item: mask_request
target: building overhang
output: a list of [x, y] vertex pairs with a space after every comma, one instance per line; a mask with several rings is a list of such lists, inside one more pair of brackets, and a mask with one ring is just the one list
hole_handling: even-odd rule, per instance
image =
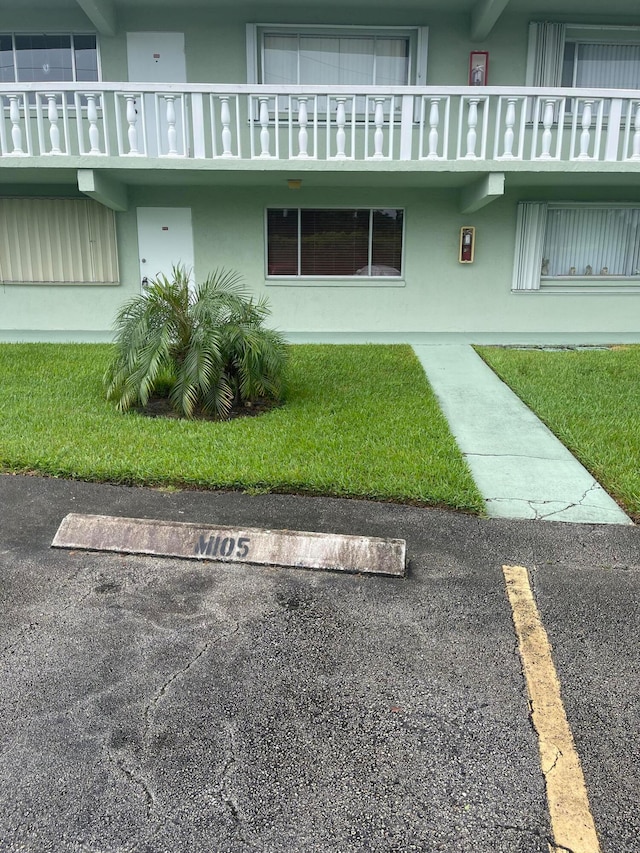
[[76, 0], [78, 5], [86, 15], [95, 27], [98, 33], [105, 36], [115, 36], [117, 32], [117, 20], [115, 3], [111, 0]]

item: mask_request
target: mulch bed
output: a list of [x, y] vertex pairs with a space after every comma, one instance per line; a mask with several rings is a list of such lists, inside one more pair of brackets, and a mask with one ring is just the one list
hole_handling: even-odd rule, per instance
[[[256, 417], [282, 405], [282, 403], [264, 398], [260, 398], [252, 403], [241, 404], [233, 407], [225, 420], [230, 420], [242, 417]], [[180, 415], [173, 410], [168, 397], [152, 396], [145, 407], [136, 407], [135, 411], [145, 416], [156, 418], [181, 419]], [[222, 419], [217, 416], [196, 410], [190, 420], [221, 421]]]

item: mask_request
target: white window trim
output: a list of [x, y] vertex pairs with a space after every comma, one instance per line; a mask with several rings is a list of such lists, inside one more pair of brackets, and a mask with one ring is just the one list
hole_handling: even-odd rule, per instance
[[[559, 276], [542, 276], [541, 272], [546, 224], [546, 215], [548, 210], [587, 208], [604, 209], [640, 208], [640, 202], [570, 202], [520, 202], [517, 209], [514, 266], [512, 292], [517, 293], [572, 293], [600, 295], [611, 294], [638, 293], [640, 289], [640, 276], [591, 275]], [[533, 233], [526, 230], [533, 213]], [[534, 211], [534, 204], [538, 211]]]
[[[402, 243], [401, 276], [320, 276], [296, 275], [290, 276], [270, 275], [268, 271], [268, 210], [281, 209], [288, 205], [268, 205], [264, 210], [264, 272], [266, 284], [270, 286], [310, 286], [333, 287], [405, 287], [406, 241], [406, 208], [393, 205], [310, 205], [288, 208], [297, 211], [306, 209], [331, 210], [368, 210], [393, 209], [402, 210], [403, 215], [402, 230]], [[370, 244], [369, 255], [372, 248]]]
[[409, 85], [426, 85], [427, 75], [428, 43], [428, 27], [419, 26], [397, 27], [365, 27], [353, 25], [316, 25], [294, 24], [255, 23], [246, 25], [247, 79], [248, 84], [258, 84], [261, 76], [260, 65], [262, 57], [261, 42], [261, 33], [265, 30], [284, 32], [288, 31], [301, 33], [337, 35], [345, 33], [381, 35], [386, 34], [391, 36], [406, 35], [410, 40], [410, 46], [415, 39], [415, 49], [410, 49], [409, 62]]
[[606, 44], [640, 44], [640, 26], [634, 25], [625, 26], [621, 25], [588, 25], [566, 24], [566, 41], [572, 42]]

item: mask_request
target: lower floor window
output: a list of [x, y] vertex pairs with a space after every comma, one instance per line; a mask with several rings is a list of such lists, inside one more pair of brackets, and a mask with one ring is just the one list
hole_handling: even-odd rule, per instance
[[0, 281], [7, 283], [112, 284], [119, 282], [115, 219], [114, 212], [95, 201], [87, 199], [0, 198]]
[[640, 208], [629, 205], [526, 202], [518, 206], [513, 290], [537, 290], [545, 286], [570, 286], [587, 287], [592, 283], [601, 286], [629, 283], [637, 284], [640, 277]]
[[543, 276], [557, 277], [578, 275], [587, 277], [592, 275], [628, 277], [640, 275], [640, 208], [596, 207], [580, 207], [576, 208], [552, 208], [548, 210], [541, 272]]
[[347, 277], [357, 276], [374, 277], [402, 276], [403, 232], [403, 211], [399, 209], [318, 209], [267, 209], [267, 270], [269, 276]]

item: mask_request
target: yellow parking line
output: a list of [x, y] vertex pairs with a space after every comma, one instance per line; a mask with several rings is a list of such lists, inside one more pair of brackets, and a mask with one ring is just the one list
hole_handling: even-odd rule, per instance
[[545, 777], [547, 797], [554, 842], [559, 850], [568, 849], [576, 853], [599, 853], [600, 849], [593, 818], [590, 810], [583, 772], [561, 698], [560, 686], [551, 654], [551, 647], [535, 603], [526, 567], [504, 565], [503, 570], [528, 691], [533, 725], [538, 735], [541, 766]]

